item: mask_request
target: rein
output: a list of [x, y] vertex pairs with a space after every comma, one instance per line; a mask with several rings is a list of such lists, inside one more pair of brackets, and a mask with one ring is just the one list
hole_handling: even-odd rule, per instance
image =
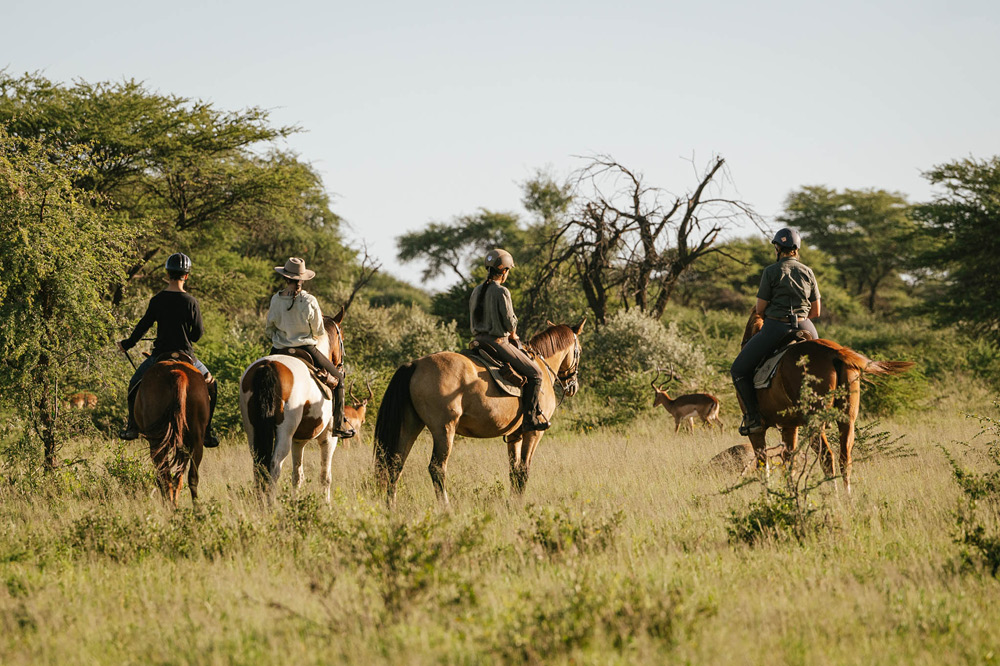
[[561, 394], [557, 403], [557, 407], [561, 405], [571, 383], [576, 381], [581, 353], [581, 348], [578, 337], [574, 334], [574, 341], [573, 358], [571, 366], [565, 379], [554, 371], [541, 353], [529, 346], [526, 348], [538, 358], [549, 373], [554, 387], [557, 385], [561, 388]]

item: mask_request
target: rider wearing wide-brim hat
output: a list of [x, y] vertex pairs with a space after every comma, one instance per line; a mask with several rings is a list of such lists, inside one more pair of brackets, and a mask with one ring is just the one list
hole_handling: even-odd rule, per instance
[[127, 400], [128, 406], [128, 422], [120, 437], [129, 440], [137, 439], [139, 432], [134, 416], [134, 407], [137, 390], [143, 376], [162, 355], [180, 351], [190, 357], [194, 365], [206, 379], [210, 403], [210, 410], [204, 443], [206, 447], [218, 446], [218, 440], [212, 431], [211, 420], [216, 406], [218, 386], [205, 365], [195, 357], [192, 345], [202, 337], [204, 330], [198, 301], [184, 289], [192, 269], [192, 260], [184, 253], [176, 253], [169, 256], [165, 264], [169, 285], [151, 298], [145, 313], [129, 337], [116, 343], [119, 349], [126, 351], [135, 346], [154, 323], [157, 327], [156, 335], [150, 355], [139, 365], [129, 383]]
[[334, 365], [330, 358], [319, 351], [316, 346], [325, 332], [322, 311], [316, 298], [302, 289], [303, 282], [313, 279], [316, 275], [315, 271], [308, 269], [301, 258], [293, 257], [287, 260], [284, 266], [275, 266], [274, 271], [286, 279], [286, 287], [272, 297], [266, 319], [265, 332], [272, 341], [272, 354], [291, 348], [302, 349], [308, 353], [316, 366], [326, 371], [327, 377], [326, 381], [333, 391], [333, 434], [344, 439], [354, 437], [355, 431], [344, 418], [345, 396], [345, 373], [343, 367]]
[[510, 269], [515, 266], [512, 254], [497, 247], [486, 254], [485, 263], [488, 273], [484, 282], [476, 286], [470, 298], [470, 315], [472, 332], [477, 343], [499, 361], [509, 363], [516, 372], [526, 378], [527, 382], [522, 391], [521, 403], [523, 416], [522, 431], [546, 430], [549, 426], [539, 406], [539, 398], [542, 381], [541, 369], [518, 347], [517, 319], [514, 313], [509, 289], [501, 285], [507, 280]]
[[756, 311], [764, 320], [762, 329], [746, 343], [731, 366], [731, 375], [737, 392], [744, 406], [744, 420], [740, 427], [740, 435], [757, 434], [764, 430], [753, 384], [753, 374], [756, 367], [775, 347], [779, 340], [792, 330], [805, 329], [814, 339], [819, 337], [811, 320], [821, 315], [820, 293], [814, 272], [799, 260], [800, 236], [796, 230], [784, 227], [776, 233], [772, 241], [777, 255], [777, 262], [764, 269], [757, 294]]

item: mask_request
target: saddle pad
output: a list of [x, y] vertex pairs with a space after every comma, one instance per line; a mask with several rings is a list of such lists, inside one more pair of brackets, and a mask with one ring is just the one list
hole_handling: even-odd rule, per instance
[[317, 375], [317, 368], [313, 362], [312, 358], [307, 352], [293, 348], [283, 349], [272, 355], [290, 356], [303, 362], [306, 366], [313, 380], [326, 400], [333, 400], [333, 391], [327, 384], [319, 379]]
[[464, 349], [460, 353], [483, 365], [488, 371], [501, 391], [502, 391], [513, 397], [520, 397], [522, 393], [521, 388], [512, 384], [500, 374], [500, 369], [491, 358], [486, 358], [479, 354], [477, 350]]
[[764, 360], [756, 369], [754, 375], [754, 389], [763, 389], [769, 387], [774, 376], [779, 362], [792, 345], [788, 345], [772, 356]]

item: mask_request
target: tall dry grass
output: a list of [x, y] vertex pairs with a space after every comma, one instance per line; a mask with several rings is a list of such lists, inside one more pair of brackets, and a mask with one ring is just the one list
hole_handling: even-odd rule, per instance
[[388, 516], [370, 485], [371, 449], [363, 444], [340, 445], [334, 457], [333, 503], [328, 508], [318, 498], [315, 449], [306, 458], [308, 481], [296, 500], [290, 498], [286, 473], [274, 507], [261, 506], [253, 492], [246, 442], [234, 439], [205, 454], [198, 509], [186, 497], [179, 512], [168, 511], [152, 493], [147, 452], [138, 442], [118, 451], [107, 441], [79, 441], [67, 455], [89, 461], [48, 480], [25, 476], [0, 488], [0, 663], [503, 663], [878, 663], [941, 664], [990, 663], [1000, 652], [1000, 584], [981, 569], [963, 563], [952, 537], [959, 494], [939, 443], [961, 456], [978, 431], [955, 396], [932, 410], [880, 425], [918, 454], [907, 458], [877, 457], [856, 464], [851, 499], [827, 485], [811, 497], [823, 513], [823, 527], [803, 543], [768, 539], [756, 547], [729, 541], [728, 518], [761, 497], [756, 486], [722, 494], [737, 479], [706, 464], [712, 456], [740, 439], [699, 429], [692, 435], [674, 435], [667, 414], [652, 415], [621, 433], [597, 431], [584, 435], [556, 430], [541, 443], [524, 498], [508, 496], [506, 450], [501, 441], [458, 440], [449, 468], [450, 512], [438, 510], [427, 470], [430, 440], [420, 439], [402, 475], [396, 512]]

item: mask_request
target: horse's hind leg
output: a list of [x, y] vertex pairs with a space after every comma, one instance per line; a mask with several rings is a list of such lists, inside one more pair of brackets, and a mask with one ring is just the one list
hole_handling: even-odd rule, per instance
[[447, 463], [453, 446], [454, 436], [454, 423], [450, 423], [441, 428], [432, 431], [434, 446], [428, 470], [432, 480], [438, 500], [446, 507], [449, 503], [445, 483]]
[[415, 441], [425, 426], [411, 409], [403, 417], [398, 445], [397, 452], [386, 460], [386, 497], [387, 503], [390, 507], [394, 505], [396, 497], [397, 485], [402, 469]]
[[195, 445], [191, 458], [191, 464], [188, 475], [189, 488], [193, 503], [197, 501], [198, 497], [199, 469], [203, 451], [201, 445]]

